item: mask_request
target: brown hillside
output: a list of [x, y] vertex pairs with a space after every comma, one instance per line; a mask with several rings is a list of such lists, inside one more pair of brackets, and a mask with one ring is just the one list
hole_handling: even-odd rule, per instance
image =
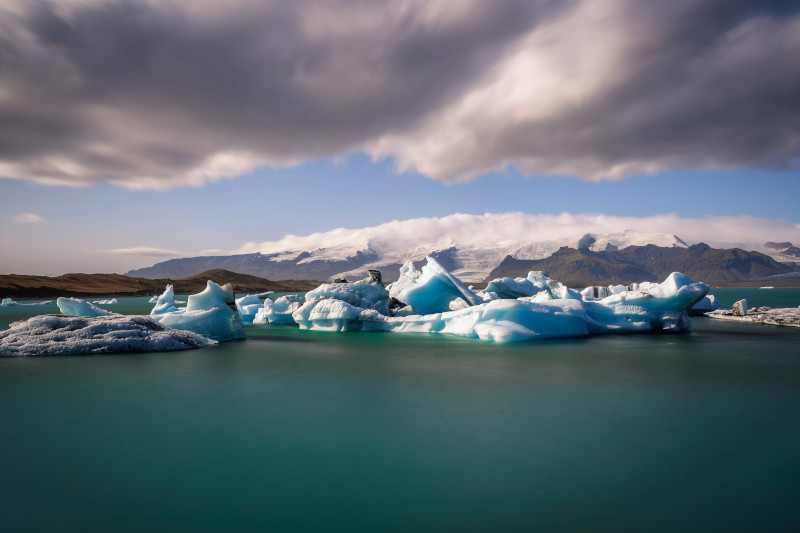
[[217, 269], [179, 280], [135, 278], [117, 274], [93, 274], [73, 273], [55, 277], [12, 274], [8, 275], [0, 275], [0, 298], [50, 298], [62, 296], [147, 296], [161, 293], [167, 284], [174, 285], [176, 294], [188, 294], [202, 291], [209, 279], [220, 284], [231, 283], [236, 293], [250, 293], [270, 291], [281, 292], [308, 291], [318, 286], [320, 282], [309, 280], [272, 281], [253, 276]]

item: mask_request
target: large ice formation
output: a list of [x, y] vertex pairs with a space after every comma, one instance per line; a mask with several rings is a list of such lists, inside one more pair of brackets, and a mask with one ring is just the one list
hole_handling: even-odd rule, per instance
[[[246, 338], [243, 321], [239, 313], [236, 309], [232, 286], [228, 284], [221, 286], [209, 280], [206, 289], [200, 293], [189, 296], [186, 308], [177, 308], [171, 311], [150, 315], [163, 325], [176, 329], [190, 331], [217, 341], [224, 341], [233, 339]], [[164, 294], [164, 304], [169, 303], [168, 293], [172, 293], [169, 285]], [[163, 300], [159, 298], [156, 309]]]
[[59, 297], [56, 302], [62, 314], [67, 315], [86, 317], [107, 316], [116, 315], [115, 313], [102, 309], [91, 303], [80, 299], [75, 298]]
[[595, 298], [595, 290], [585, 296], [538, 272], [530, 272], [527, 278], [502, 278], [489, 283], [486, 290], [478, 294], [467, 288], [433, 259], [429, 258], [421, 273], [410, 261], [403, 265], [399, 281], [389, 286], [389, 295], [397, 300], [411, 304], [422, 313], [400, 316], [387, 313], [380, 298], [366, 298], [355, 289], [333, 288], [329, 283], [308, 293], [305, 303], [292, 314], [299, 328], [326, 331], [383, 331], [439, 333], [503, 342], [604, 333], [656, 330], [683, 332], [691, 327], [686, 311], [703, 298], [709, 289], [707, 285], [695, 282], [683, 274], [673, 273], [662, 283], [641, 283], [628, 288], [621, 286], [608, 288], [603, 298]]
[[40, 315], [27, 320], [13, 323], [9, 329], [0, 333], [0, 356], [20, 356], [53, 355], [184, 350], [200, 347], [213, 342], [191, 332], [172, 330], [158, 323], [150, 317], [140, 316], [105, 316], [87, 317], [52, 315]]

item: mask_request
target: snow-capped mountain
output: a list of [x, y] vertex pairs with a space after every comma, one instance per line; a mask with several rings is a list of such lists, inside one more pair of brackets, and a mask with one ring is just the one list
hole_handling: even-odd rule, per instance
[[[614, 219], [615, 224], [608, 225], [607, 217], [584, 215], [528, 215], [520, 213], [479, 215], [455, 215], [439, 218], [425, 218], [391, 222], [377, 226], [358, 229], [339, 229], [303, 236], [288, 235], [279, 241], [246, 244], [225, 256], [204, 256], [169, 260], [147, 268], [131, 271], [128, 275], [152, 278], [165, 277], [176, 279], [213, 268], [222, 268], [272, 279], [330, 279], [338, 277], [356, 279], [366, 276], [368, 268], [382, 270], [387, 281], [394, 280], [400, 266], [407, 260], [421, 261], [428, 255], [432, 255], [459, 278], [469, 281], [481, 281], [508, 256], [528, 260], [546, 258], [563, 246], [601, 251], [652, 244], [663, 247], [687, 247], [686, 243], [674, 234], [636, 231], [621, 226], [625, 219]], [[600, 233], [585, 231], [594, 227], [606, 229], [610, 227], [618, 231]]]

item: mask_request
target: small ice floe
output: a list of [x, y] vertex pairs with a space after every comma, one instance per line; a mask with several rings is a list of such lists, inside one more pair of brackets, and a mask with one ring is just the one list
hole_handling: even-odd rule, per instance
[[30, 356], [163, 351], [184, 350], [198, 348], [214, 342], [191, 332], [174, 330], [166, 327], [149, 317], [139, 316], [85, 316], [41, 315], [26, 320], [12, 323], [10, 329], [0, 332], [0, 356]]
[[15, 306], [19, 304], [16, 302], [11, 298], [5, 298], [0, 301], [0, 306]]
[[764, 287], [759, 287], [759, 289], [774, 289], [774, 286], [762, 286]]
[[800, 327], [800, 307], [796, 308], [778, 308], [774, 309], [767, 306], [748, 308], [746, 300], [741, 300], [734, 303], [730, 310], [717, 310], [706, 315], [711, 318], [725, 320], [729, 320], [771, 325]]
[[716, 300], [715, 295], [707, 295], [688, 310], [688, 314], [691, 316], [702, 315], [719, 309], [719, 304]]
[[75, 298], [59, 297], [56, 302], [62, 314], [66, 315], [87, 317], [102, 316], [112, 316], [117, 314], [100, 308], [92, 303], [79, 299]]
[[118, 303], [116, 298], [112, 298], [114, 299], [100, 300], [92, 301], [93, 304], [106, 305], [111, 305], [116, 304]]

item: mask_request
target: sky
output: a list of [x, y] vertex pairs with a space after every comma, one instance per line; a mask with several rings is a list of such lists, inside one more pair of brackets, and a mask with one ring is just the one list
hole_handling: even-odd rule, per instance
[[50, 2], [10, 0], [0, 7], [0, 273], [123, 272], [175, 256], [240, 250], [244, 244], [282, 240], [284, 236], [379, 225], [392, 221], [466, 213], [588, 214], [630, 218], [632, 226], [651, 226], [653, 215], [667, 215], [663, 233], [686, 227], [695, 240], [713, 241], [723, 223], [753, 240], [800, 240], [800, 7], [796, 2], [580, 0], [570, 1], [335, 1], [318, 2], [90, 0]]

